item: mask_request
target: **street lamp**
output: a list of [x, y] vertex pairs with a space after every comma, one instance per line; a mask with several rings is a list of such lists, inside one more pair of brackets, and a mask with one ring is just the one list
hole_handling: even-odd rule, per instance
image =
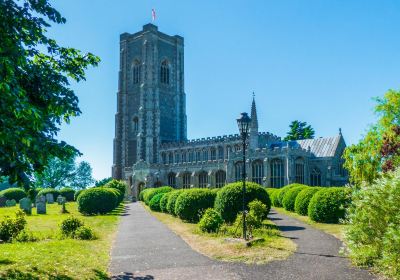
[[237, 122], [241, 138], [242, 138], [243, 163], [242, 174], [242, 180], [243, 184], [242, 191], [242, 198], [243, 220], [243, 237], [246, 241], [247, 237], [246, 230], [246, 203], [245, 199], [246, 187], [246, 164], [245, 166], [246, 158], [246, 153], [245, 155], [246, 147], [246, 140], [248, 136], [249, 131], [249, 126], [251, 122], [251, 118], [249, 117], [247, 113], [243, 112], [237, 120]]

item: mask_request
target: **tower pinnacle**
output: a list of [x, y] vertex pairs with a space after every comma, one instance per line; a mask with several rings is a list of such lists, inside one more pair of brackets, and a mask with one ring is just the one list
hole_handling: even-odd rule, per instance
[[255, 95], [253, 91], [253, 97], [251, 109], [251, 129], [257, 131], [258, 133], [258, 125], [257, 112], [256, 110]]

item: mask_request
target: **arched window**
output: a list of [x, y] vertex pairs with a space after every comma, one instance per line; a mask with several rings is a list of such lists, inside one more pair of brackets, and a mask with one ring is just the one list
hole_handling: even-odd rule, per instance
[[280, 159], [273, 159], [271, 162], [270, 169], [271, 167], [271, 187], [278, 188], [282, 187], [284, 184], [284, 168], [283, 161]]
[[167, 160], [166, 155], [164, 152], [161, 154], [162, 162], [163, 164], [167, 164]]
[[133, 128], [135, 132], [137, 132], [139, 128], [139, 126], [138, 117], [134, 117], [133, 120]]
[[169, 153], [168, 158], [168, 162], [169, 164], [173, 164], [173, 154], [171, 153]]
[[182, 163], [188, 162], [187, 161], [187, 156], [186, 152], [182, 152]]
[[221, 146], [219, 146], [218, 149], [218, 158], [219, 160], [223, 160], [224, 158], [224, 148]]
[[198, 149], [195, 154], [196, 156], [195, 160], [198, 162], [199, 161], [201, 161], [201, 153]]
[[208, 161], [208, 150], [204, 149], [206, 150], [203, 150], [203, 161]]
[[203, 172], [200, 172], [198, 176], [199, 176], [199, 188], [206, 188], [208, 184], [208, 173], [205, 171], [201, 171]]
[[181, 154], [177, 153], [175, 155], [175, 163], [180, 163], [180, 155]]
[[216, 160], [216, 149], [214, 148], [212, 148], [210, 149], [211, 153], [211, 160]]
[[228, 146], [226, 148], [225, 158], [228, 159], [231, 152], [231, 148], [232, 147]]
[[226, 172], [223, 170], [218, 170], [215, 175], [216, 182], [216, 186], [217, 188], [222, 187], [226, 184]]
[[314, 167], [311, 172], [310, 175], [310, 185], [313, 186], [321, 186], [321, 174], [320, 170], [316, 167]]
[[190, 150], [189, 153], [189, 157], [188, 161], [191, 162], [195, 161], [194, 160], [194, 154], [192, 150]]
[[297, 158], [295, 161], [295, 182], [300, 184], [304, 184], [304, 160], [301, 158]]
[[261, 160], [257, 160], [252, 163], [252, 181], [258, 184], [262, 185], [262, 183], [264, 175], [264, 168], [263, 163]]
[[170, 172], [168, 175], [168, 185], [174, 188], [176, 188], [176, 174], [174, 172]]
[[242, 179], [243, 162], [236, 162], [235, 165], [235, 181], [241, 181]]
[[132, 78], [133, 84], [138, 84], [140, 82], [141, 70], [141, 64], [139, 60], [135, 60], [132, 66]]
[[165, 84], [169, 84], [170, 78], [170, 73], [169, 64], [167, 60], [163, 60], [161, 64], [160, 75], [160, 79], [161, 83]]
[[184, 173], [183, 176], [183, 183], [182, 187], [185, 189], [186, 189], [190, 188], [191, 182], [191, 174], [189, 173]]

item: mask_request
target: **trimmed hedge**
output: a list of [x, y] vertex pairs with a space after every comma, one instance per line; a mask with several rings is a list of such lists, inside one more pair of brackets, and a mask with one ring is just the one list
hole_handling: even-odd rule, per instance
[[53, 194], [53, 197], [55, 201], [60, 194], [60, 191], [53, 188], [46, 188], [42, 190], [36, 195], [39, 196], [46, 196], [46, 194]]
[[98, 187], [96, 188], [87, 189], [78, 196], [78, 209], [81, 213], [89, 215], [96, 214], [104, 214], [112, 211], [117, 206], [118, 198], [116, 194], [116, 190], [105, 188]]
[[183, 220], [190, 222], [198, 222], [204, 211], [208, 208], [212, 208], [214, 204], [216, 193], [208, 189], [189, 189], [184, 191], [180, 194], [176, 200], [175, 207], [175, 212], [177, 216]]
[[223, 223], [223, 219], [222, 218], [218, 212], [211, 208], [207, 208], [205, 212], [200, 221], [198, 224], [199, 227], [202, 232], [218, 232], [219, 229]]
[[283, 199], [287, 191], [288, 191], [292, 188], [299, 186], [306, 186], [301, 184], [295, 183], [293, 184], [291, 184], [287, 185], [280, 189], [280, 193], [278, 195], [278, 200], [279, 206], [277, 207], [282, 207], [283, 205]]
[[310, 187], [304, 189], [297, 195], [295, 203], [295, 208], [294, 208], [296, 213], [305, 216], [309, 215], [308, 214], [308, 208], [310, 201], [315, 194], [316, 193], [323, 188], [317, 187]]
[[156, 211], [159, 212], [161, 211], [160, 204], [161, 199], [163, 198], [166, 193], [159, 193], [155, 195], [154, 195], [152, 199], [150, 200], [149, 205], [149, 206], [152, 211]]
[[164, 187], [153, 188], [146, 192], [143, 196], [144, 201], [146, 205], [149, 205], [150, 200], [156, 195], [156, 194], [169, 192], [173, 190], [173, 188], [168, 186], [162, 186]]
[[[214, 207], [216, 211], [220, 213], [225, 222], [229, 223], [234, 222], [239, 212], [242, 211], [242, 184], [243, 183], [239, 182], [229, 184], [222, 188], [217, 194]], [[265, 188], [255, 183], [251, 182], [246, 182], [246, 194], [245, 196], [247, 209], [248, 207], [248, 203], [256, 199], [260, 200], [267, 208], [267, 212], [269, 212], [271, 207], [271, 203], [269, 195]]]
[[104, 186], [104, 187], [116, 189], [119, 193], [118, 200], [120, 204], [123, 200], [125, 195], [126, 189], [126, 185], [124, 182], [117, 180], [113, 180], [109, 182]]
[[64, 188], [63, 188], [59, 191], [60, 195], [66, 198], [66, 201], [71, 202], [69, 201], [74, 201], [75, 192], [76, 191], [71, 188], [66, 187]]
[[168, 198], [167, 207], [167, 212], [172, 215], [176, 216], [175, 209], [175, 207], [176, 201], [178, 197], [184, 190], [175, 190], [171, 192]]
[[345, 214], [346, 208], [350, 205], [351, 201], [351, 190], [347, 188], [341, 187], [330, 187], [319, 191], [313, 196], [309, 204], [308, 211], [308, 215], [313, 221], [327, 223], [338, 223], [340, 219], [345, 218]]
[[143, 190], [139, 193], [138, 200], [140, 201], [144, 201], [144, 197], [145, 193], [151, 190], [152, 189], [154, 188], [147, 188]]
[[279, 198], [279, 194], [281, 190], [279, 189], [277, 189], [277, 190], [271, 193], [270, 196], [271, 204], [275, 207], [281, 207], [282, 205], [280, 203]]
[[74, 195], [74, 199], [76, 202], [80, 194], [84, 191], [86, 190], [84, 189], [80, 189], [82, 190], [77, 190]]
[[300, 192], [306, 188], [309, 188], [306, 186], [298, 186], [292, 188], [287, 191], [286, 192], [283, 198], [282, 203], [283, 207], [288, 211], [294, 211], [296, 198]]
[[8, 188], [10, 189], [6, 189], [0, 192], [0, 197], [4, 197], [9, 200], [11, 200], [13, 199], [18, 203], [20, 199], [27, 197], [27, 195], [23, 189], [19, 188]]
[[169, 196], [174, 192], [168, 192], [163, 194], [165, 195], [161, 198], [160, 203], [160, 208], [161, 212], [167, 213], [168, 212], [167, 209], [168, 200]]

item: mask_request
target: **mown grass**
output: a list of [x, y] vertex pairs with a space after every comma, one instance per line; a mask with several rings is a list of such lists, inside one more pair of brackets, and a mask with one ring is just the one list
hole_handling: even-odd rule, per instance
[[308, 216], [304, 216], [297, 214], [298, 213], [288, 211], [283, 208], [278, 207], [274, 207], [274, 211], [275, 210], [280, 213], [290, 216], [299, 220], [316, 228], [334, 236], [344, 242], [345, 232], [348, 225], [342, 224], [334, 224], [320, 223], [312, 221]]
[[[47, 205], [47, 215], [37, 215], [35, 209], [33, 209], [33, 214], [27, 216], [27, 229], [40, 239], [36, 242], [16, 243], [8, 243], [0, 244], [0, 279], [34, 279], [65, 279], [108, 279], [107, 268], [110, 257], [110, 250], [114, 234], [115, 234], [120, 216], [123, 210], [122, 205], [111, 213], [106, 215], [90, 216], [84, 216], [79, 213], [77, 209], [77, 204], [73, 202], [65, 205], [70, 214], [60, 214], [61, 206], [55, 204]], [[77, 217], [93, 229], [98, 238], [95, 240], [87, 241], [71, 239], [62, 239], [60, 235], [59, 228], [61, 221], [72, 215]], [[0, 208], [0, 220], [6, 215], [13, 216], [18, 207], [13, 207], [9, 208]]]
[[282, 236], [276, 226], [270, 221], [265, 221], [264, 228], [254, 231], [254, 236], [258, 238], [264, 238], [264, 241], [257, 243], [248, 248], [244, 243], [228, 242], [225, 239], [232, 236], [221, 234], [214, 234], [204, 233], [200, 231], [197, 224], [186, 223], [179, 219], [168, 214], [151, 211], [143, 202], [142, 204], [152, 215], [165, 224], [185, 241], [190, 246], [195, 250], [211, 258], [223, 261], [234, 262], [241, 262], [249, 264], [263, 264], [275, 260], [283, 260], [289, 257], [296, 249], [296, 244], [289, 239]]

